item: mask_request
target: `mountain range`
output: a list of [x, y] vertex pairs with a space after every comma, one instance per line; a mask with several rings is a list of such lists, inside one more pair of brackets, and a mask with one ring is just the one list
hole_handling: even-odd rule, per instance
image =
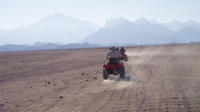
[[103, 45], [115, 44], [117, 43], [120, 45], [133, 44], [140, 45], [157, 44], [178, 43], [200, 42], [200, 23], [194, 22], [190, 22], [182, 23], [174, 22], [166, 24], [161, 24], [154, 21], [149, 21], [144, 18], [137, 20], [133, 22], [123, 18], [119, 18], [119, 19], [108, 20], [106, 23], [105, 27], [101, 28], [96, 32], [90, 35], [86, 38], [85, 37], [84, 42], [95, 43], [97, 43]]
[[[44, 18], [32, 24], [19, 27], [19, 28], [8, 30], [0, 29], [0, 46], [0, 51], [4, 51], [9, 50], [7, 51], [22, 50], [33, 50], [67, 48], [78, 48], [85, 47], [85, 42], [89, 46], [96, 47], [100, 45], [102, 46], [119, 45], [145, 45], [158, 44], [181, 43], [200, 42], [200, 23], [195, 21], [181, 22], [176, 21], [168, 23], [160, 23], [155, 20], [148, 20], [143, 18], [133, 21], [127, 20], [129, 19], [122, 18], [107, 20], [104, 27], [101, 27], [95, 24], [86, 21], [82, 21], [71, 17], [65, 16], [59, 13], [55, 13]], [[41, 42], [40, 45], [42, 46], [36, 46], [35, 42]], [[75, 44], [68, 44], [73, 43]]]
[[22, 26], [18, 28], [10, 30], [0, 30], [0, 45], [7, 44], [23, 44], [30, 45], [37, 41], [41, 42], [50, 43], [60, 42], [67, 43], [74, 43], [79, 41], [83, 39], [87, 36], [94, 32], [96, 32], [99, 28], [99, 26], [92, 23], [90, 23], [86, 21], [82, 21], [71, 17], [65, 16], [64, 15], [59, 13], [54, 13], [56, 14], [50, 15], [32, 24], [24, 26]]

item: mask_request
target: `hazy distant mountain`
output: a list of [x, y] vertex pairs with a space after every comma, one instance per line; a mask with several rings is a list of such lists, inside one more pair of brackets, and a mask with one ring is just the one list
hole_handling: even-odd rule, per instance
[[103, 28], [102, 28], [98, 31], [92, 34], [85, 39], [85, 42], [96, 43], [104, 45], [115, 43], [124, 44], [130, 43], [141, 44], [152, 44], [156, 43], [158, 44], [160, 43], [171, 42], [172, 38], [175, 42], [176, 40], [177, 39], [173, 38], [174, 33], [170, 31], [165, 27], [161, 25], [149, 22], [148, 21], [143, 19], [141, 20], [137, 20], [136, 22], [132, 22], [127, 20], [117, 19], [119, 20], [114, 20], [114, 22], [108, 21], [110, 23], [116, 23], [118, 24], [114, 24], [107, 26], [107, 25]]
[[192, 42], [200, 42], [200, 32], [197, 31], [190, 27], [186, 27], [188, 28], [185, 28], [177, 32], [176, 33], [176, 37], [183, 42], [187, 43]]
[[77, 42], [81, 40], [85, 37], [92, 33], [93, 33], [98, 30], [99, 26], [96, 25], [85, 21], [81, 21], [71, 17], [67, 17], [62, 14], [56, 13], [53, 15], [48, 16], [41, 20], [33, 24], [25, 26], [20, 27], [16, 29], [7, 31], [0, 30], [0, 44], [10, 43], [13, 44], [31, 44], [37, 41], [44, 42], [55, 42], [59, 41], [64, 43], [68, 43]]
[[185, 28], [191, 28], [195, 30], [200, 31], [200, 23], [194, 21], [182, 22], [174, 21], [167, 24], [164, 24], [167, 28], [173, 31], [179, 31]]
[[56, 13], [56, 14], [48, 16], [39, 21], [38, 21], [33, 24], [25, 26], [12, 30], [6, 30], [0, 29], [0, 45], [7, 43], [12, 44], [22, 44], [29, 45], [35, 42], [43, 42], [41, 43], [36, 43], [37, 47], [43, 46], [44, 49], [43, 43], [55, 43], [57, 45], [51, 44], [44, 48], [54, 48], [58, 45], [63, 45], [63, 43], [71, 43], [84, 42], [96, 44], [107, 45], [130, 45], [153, 44], [179, 43], [200, 42], [200, 23], [193, 21], [183, 22], [185, 23], [179, 22], [173, 22], [166, 24], [162, 24], [155, 21], [157, 20], [147, 20], [144, 18], [134, 21], [130, 21], [126, 19], [122, 18], [116, 19], [112, 19], [107, 21], [104, 27], [100, 28], [96, 25], [88, 22], [82, 21], [76, 19], [71, 17], [67, 17], [62, 14]]
[[131, 22], [129, 21], [128, 20], [123, 18], [118, 18], [120, 19], [113, 19], [107, 20], [105, 26], [106, 28], [110, 28], [114, 27], [118, 25], [124, 24], [128, 24]]
[[7, 51], [21, 51], [36, 50], [49, 50], [64, 49], [68, 49], [83, 48], [91, 48], [102, 47], [99, 45], [95, 44], [83, 43], [79, 43], [65, 44], [59, 45], [61, 44], [53, 43], [46, 43], [37, 42], [37, 43], [32, 44], [34, 45], [24, 45], [8, 44], [0, 46], [0, 52]]
[[153, 21], [149, 21], [144, 18], [132, 22], [122, 18], [118, 19], [116, 19], [107, 21], [105, 27], [100, 29], [96, 32], [88, 36], [84, 41], [86, 42], [99, 44], [103, 45], [116, 44], [114, 43], [121, 44], [130, 44], [130, 43], [139, 45], [142, 44], [157, 44], [176, 43], [183, 43], [200, 41], [200, 32], [197, 31], [192, 28], [184, 28], [178, 32], [173, 31], [169, 30], [166, 26], [162, 24], [158, 24], [157, 22]]

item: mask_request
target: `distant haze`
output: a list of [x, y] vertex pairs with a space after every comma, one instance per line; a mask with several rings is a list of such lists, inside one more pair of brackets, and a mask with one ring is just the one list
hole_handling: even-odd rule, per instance
[[82, 21], [72, 17], [64, 16], [64, 15], [60, 13], [56, 13], [52, 15], [50, 15], [32, 24], [20, 27], [15, 29], [7, 30], [0, 30], [0, 44], [24, 44], [28, 45], [32, 44], [36, 42], [42, 42], [49, 43], [47, 42], [56, 43], [75, 43], [82, 40], [86, 37], [92, 33], [96, 32], [99, 28], [99, 26], [88, 22], [86, 21]]
[[126, 43], [135, 44], [153, 44], [164, 43], [179, 42], [177, 43], [199, 42], [200, 32], [200, 15], [198, 11], [200, 10], [200, 0], [6, 0], [4, 1], [0, 0], [0, 45], [9, 44], [23, 44], [30, 45], [36, 42], [67, 44], [70, 43], [78, 43], [87, 42], [97, 44], [128, 44]]
[[0, 45], [9, 44], [21, 44], [30, 45], [36, 42], [51, 43], [61, 44], [78, 43], [89, 43], [103, 45], [111, 45], [115, 44], [119, 45], [121, 44], [125, 45], [130, 44], [135, 44], [139, 45], [144, 44], [155, 44], [178, 43], [200, 42], [200, 23], [194, 21], [182, 22], [171, 22], [166, 24], [162, 24], [154, 20], [147, 20], [146, 18], [142, 18], [135, 21], [131, 21], [125, 18], [118, 18], [107, 20], [105, 26], [101, 27], [95, 24], [85, 21], [79, 20], [73, 17], [65, 16], [61, 13], [55, 13], [44, 18], [32, 24], [21, 27], [15, 29], [7, 30], [0, 30]]
[[118, 18], [120, 19], [114, 19], [107, 21], [105, 27], [100, 29], [96, 32], [90, 35], [86, 38], [85, 38], [84, 42], [95, 43], [97, 43], [103, 45], [128, 45], [126, 44], [135, 45], [139, 45], [160, 44], [181, 43], [200, 42], [200, 23], [194, 21], [184, 22], [185, 23], [178, 22], [174, 22], [166, 24], [162, 24], [158, 23], [155, 21], [149, 21], [144, 18], [134, 21], [130, 21], [126, 19], [122, 18]]
[[134, 20], [139, 19], [143, 17], [149, 19], [147, 20], [155, 19], [160, 22], [168, 22], [176, 20], [183, 22], [191, 20], [195, 21], [200, 22], [200, 16], [199, 12], [200, 8], [200, 0], [0, 0], [0, 29], [11, 28], [15, 28], [24, 25], [31, 24], [45, 17], [50, 14], [57, 12], [60, 12], [67, 16], [71, 16], [80, 20], [85, 20], [96, 24], [102, 26], [104, 26], [106, 19], [118, 18], [122, 17], [133, 21]]

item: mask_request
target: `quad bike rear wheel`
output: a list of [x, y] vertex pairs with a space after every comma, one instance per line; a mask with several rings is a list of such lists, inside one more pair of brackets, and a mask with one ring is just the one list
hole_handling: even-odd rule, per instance
[[127, 63], [128, 59], [127, 54], [124, 59]]
[[125, 67], [122, 67], [119, 72], [120, 78], [125, 78]]
[[108, 79], [109, 74], [107, 70], [105, 69], [103, 69], [103, 77], [104, 79]]

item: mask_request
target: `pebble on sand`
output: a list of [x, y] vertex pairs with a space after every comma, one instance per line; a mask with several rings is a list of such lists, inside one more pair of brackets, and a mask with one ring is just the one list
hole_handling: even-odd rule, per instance
[[60, 99], [65, 98], [63, 96], [59, 96]]

